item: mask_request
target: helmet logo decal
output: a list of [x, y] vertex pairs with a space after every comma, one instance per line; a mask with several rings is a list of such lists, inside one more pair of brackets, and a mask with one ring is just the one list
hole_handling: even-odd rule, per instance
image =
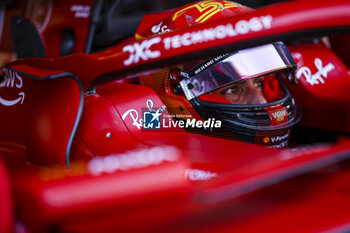
[[271, 143], [279, 143], [271, 146], [269, 147], [273, 148], [284, 148], [288, 146], [290, 133], [289, 130], [286, 134], [279, 136], [271, 137]]
[[[12, 88], [21, 89], [23, 85], [23, 81], [21, 77], [17, 74], [19, 73], [6, 69], [4, 69], [5, 76], [4, 80], [0, 85], [1, 88], [8, 87], [8, 88]], [[25, 94], [24, 92], [20, 92], [19, 94], [18, 92], [18, 98], [17, 98], [13, 100], [7, 100], [1, 97], [0, 98], [0, 104], [4, 105], [5, 106], [12, 106], [17, 104], [18, 103], [23, 104], [24, 98], [25, 98]]]
[[161, 34], [172, 31], [169, 29], [168, 28], [166, 25], [162, 26], [163, 22], [158, 23], [160, 24], [154, 25], [151, 29], [152, 33], [159, 34]]
[[269, 114], [271, 122], [271, 125], [274, 126], [282, 124], [288, 122], [289, 118], [288, 113], [285, 107], [281, 106], [275, 106], [266, 108], [265, 109]]
[[327, 65], [323, 66], [323, 63], [321, 59], [320, 58], [316, 58], [314, 61], [314, 63], [318, 71], [314, 74], [312, 74], [310, 68], [304, 66], [299, 69], [296, 74], [296, 78], [299, 79], [303, 76], [305, 77], [306, 81], [307, 82], [313, 86], [313, 85], [322, 83], [323, 85], [325, 82], [324, 78], [327, 78], [329, 72], [336, 68], [335, 67], [333, 63], [328, 63]]
[[129, 52], [130, 54], [128, 59], [124, 60], [124, 65], [127, 66], [132, 64], [133, 63], [138, 63], [140, 59], [146, 61], [150, 58], [156, 58], [160, 56], [161, 55], [160, 51], [156, 50], [151, 50], [151, 46], [160, 42], [162, 38], [158, 37], [156, 37], [149, 40], [145, 40], [140, 43], [137, 42], [131, 45], [126, 45], [128, 46], [123, 47], [123, 52]]
[[264, 137], [263, 140], [264, 143], [268, 143], [270, 140], [270, 138], [268, 137]]
[[172, 19], [173, 21], [183, 14], [189, 9], [192, 8], [196, 8], [200, 13], [204, 13], [196, 19], [195, 22], [199, 23], [203, 23], [204, 22], [214, 15], [222, 10], [222, 9], [236, 7], [241, 6], [232, 2], [227, 1], [223, 1], [223, 4], [219, 2], [207, 1], [203, 1], [201, 2], [182, 9], [175, 13]]
[[274, 112], [271, 113], [274, 118], [274, 120], [275, 118], [277, 122], [283, 121], [286, 115], [287, 117], [288, 113], [287, 112], [284, 108], [283, 110]]
[[271, 137], [271, 141], [272, 143], [282, 141], [288, 139], [289, 136], [289, 132], [285, 133], [287, 134], [281, 136]]
[[290, 133], [289, 129], [288, 131], [281, 134], [270, 136], [266, 136], [262, 138], [262, 142], [268, 147], [273, 148], [284, 148], [288, 146], [290, 134]]

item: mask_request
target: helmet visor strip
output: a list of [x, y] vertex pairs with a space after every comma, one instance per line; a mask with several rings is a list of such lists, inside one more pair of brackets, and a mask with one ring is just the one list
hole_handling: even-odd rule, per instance
[[225, 86], [245, 80], [257, 77], [281, 70], [288, 70], [292, 73], [296, 67], [296, 64], [289, 51], [286, 45], [281, 42], [277, 42], [248, 49], [241, 50], [228, 55], [226, 58], [219, 60], [218, 57], [206, 61], [198, 65], [192, 70], [190, 72], [190, 77], [185, 79], [180, 82], [182, 88], [187, 99], [190, 100], [204, 94]]

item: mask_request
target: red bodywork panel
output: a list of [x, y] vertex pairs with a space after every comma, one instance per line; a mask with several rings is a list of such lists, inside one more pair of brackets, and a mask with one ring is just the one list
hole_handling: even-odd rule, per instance
[[58, 71], [49, 71], [23, 66], [18, 66], [13, 69], [9, 69], [5, 71], [6, 76], [1, 89], [1, 99], [2, 103], [0, 107], [6, 114], [2, 115], [1, 127], [7, 130], [3, 132], [12, 132], [9, 134], [1, 134], [2, 148], [4, 154], [7, 154], [6, 150], [10, 151], [9, 156], [11, 156], [11, 151], [26, 153], [26, 161], [40, 165], [50, 165], [58, 163], [64, 164], [66, 159], [67, 149], [71, 146], [69, 141], [73, 139], [72, 133], [75, 125], [79, 120], [81, 113], [83, 93], [78, 79], [74, 79], [74, 75]]
[[0, 225], [0, 232], [7, 233], [9, 233], [13, 231], [14, 227], [14, 213], [12, 195], [11, 189], [10, 182], [7, 172], [3, 163], [1, 159], [0, 162], [0, 191], [1, 189], [0, 196], [0, 220], [1, 218]]
[[[297, 1], [269, 6], [246, 14], [215, 21], [135, 41], [126, 42], [94, 54], [77, 53], [66, 57], [51, 59], [28, 58], [13, 62], [5, 67], [6, 77], [0, 88], [0, 153], [9, 169], [17, 210], [16, 215], [31, 232], [131, 232], [136, 231], [173, 232], [305, 232], [349, 229], [350, 216], [346, 208], [349, 202], [349, 172], [350, 140], [347, 136], [337, 138], [335, 142], [304, 146], [284, 150], [274, 149], [247, 143], [192, 134], [179, 129], [169, 132], [145, 131], [142, 126], [142, 109], [158, 109], [164, 105], [155, 92], [148, 87], [120, 82], [125, 77], [137, 77], [139, 74], [203, 56], [217, 55], [223, 51], [232, 51], [291, 37], [295, 39], [304, 33], [321, 32], [350, 28], [350, 2], [344, 0], [324, 1]], [[337, 56], [321, 43], [300, 43], [289, 47], [299, 67], [296, 72], [298, 84], [289, 87], [303, 111], [303, 126], [350, 132], [349, 116], [350, 86], [349, 70]], [[205, 40], [190, 44], [178, 46], [179, 40], [189, 33], [199, 33], [224, 26], [232, 29], [225, 37]], [[11, 203], [4, 170], [0, 165], [0, 186], [5, 192], [0, 194], [0, 203]], [[57, 45], [56, 32], [50, 30], [43, 34], [43, 39]], [[5, 231], [14, 224], [11, 217], [7, 217], [0, 225]], [[1, 209], [0, 216], [12, 216], [12, 208], [10, 204]], [[49, 57], [58, 57], [57, 50], [49, 49]], [[260, 21], [259, 30], [247, 24]], [[54, 25], [65, 26], [68, 21], [64, 23], [49, 21]], [[85, 27], [79, 32], [81, 37], [87, 32]], [[238, 25], [247, 25], [243, 31]], [[78, 46], [76, 51], [82, 51], [82, 47]]]
[[[183, 171], [187, 163], [182, 157], [181, 151], [173, 147], [157, 147], [158, 152], [167, 152], [167, 157], [144, 161], [139, 161], [128, 163], [121, 162], [120, 167], [111, 167], [107, 168], [110, 161], [96, 158], [88, 163], [73, 163], [70, 173], [59, 167], [53, 168], [41, 168], [30, 176], [24, 171], [25, 176], [15, 182], [22, 185], [15, 185], [21, 205], [29, 207], [22, 209], [21, 214], [25, 222], [30, 224], [30, 228], [37, 232], [44, 232], [48, 228], [55, 225], [58, 221], [63, 222], [67, 225], [74, 225], [74, 227], [85, 228], [87, 222], [91, 222], [88, 227], [92, 230], [96, 220], [113, 217], [121, 220], [114, 222], [116, 228], [146, 224], [154, 217], [168, 219], [184, 207], [189, 195], [188, 182], [183, 177]], [[147, 153], [152, 153], [152, 148], [129, 152], [125, 159]], [[136, 224], [132, 224], [136, 216], [140, 217], [141, 221]], [[103, 164], [107, 170], [99, 170], [99, 164]], [[38, 214], [31, 214], [34, 207]], [[115, 153], [114, 159], [119, 158]], [[24, 197], [21, 193], [26, 193]]]
[[303, 115], [300, 124], [304, 126], [343, 132], [350, 132], [350, 71], [338, 57], [328, 48], [322, 43], [307, 43], [294, 46], [288, 46], [298, 66], [296, 73], [297, 85], [295, 85], [285, 82], [291, 92], [297, 103], [300, 103]]
[[[174, 232], [187, 232], [198, 231], [213, 232], [240, 229], [250, 232], [260, 230], [272, 232], [279, 232], [285, 230], [307, 232], [314, 230], [327, 230], [346, 223], [350, 216], [346, 211], [338, 212], [336, 217], [327, 218], [328, 212], [337, 208], [348, 201], [347, 186], [348, 169], [338, 166], [337, 162], [350, 156], [349, 142], [331, 148], [323, 146], [297, 151], [274, 150], [255, 146], [237, 147], [241, 143], [237, 143], [234, 157], [229, 152], [224, 140], [214, 141], [208, 139], [206, 143], [209, 150], [214, 144], [219, 146], [215, 158], [212, 151], [199, 152], [194, 137], [191, 141], [190, 149], [180, 150], [173, 146], [159, 146], [142, 149], [131, 150], [125, 153], [92, 159], [87, 163], [73, 163], [70, 173], [59, 167], [44, 168], [34, 171], [18, 171], [14, 184], [18, 202], [22, 207], [20, 212], [23, 219], [36, 232], [44, 232], [58, 222], [62, 224], [58, 227], [64, 232], [94, 232], [98, 230], [105, 232], [114, 232], [115, 228], [122, 232], [138, 231], [141, 227], [145, 231], [162, 231], [169, 229]], [[308, 171], [312, 172], [306, 175], [283, 182], [283, 181]], [[321, 224], [313, 224], [319, 218], [323, 219]], [[39, 214], [31, 215], [33, 207]], [[280, 223], [273, 225], [274, 219], [279, 219]], [[304, 217], [315, 219], [309, 223]], [[199, 175], [197, 171], [206, 172], [206, 175]], [[130, 157], [138, 158], [127, 162]], [[160, 220], [154, 225], [154, 219]], [[197, 151], [194, 155], [191, 151]]]

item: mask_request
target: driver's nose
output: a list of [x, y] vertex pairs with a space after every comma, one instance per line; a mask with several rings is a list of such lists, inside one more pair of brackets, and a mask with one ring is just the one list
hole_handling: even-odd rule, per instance
[[246, 104], [262, 104], [267, 103], [267, 101], [265, 97], [263, 91], [263, 89], [264, 88], [255, 86], [253, 80], [248, 80], [248, 84], [246, 87], [245, 94]]

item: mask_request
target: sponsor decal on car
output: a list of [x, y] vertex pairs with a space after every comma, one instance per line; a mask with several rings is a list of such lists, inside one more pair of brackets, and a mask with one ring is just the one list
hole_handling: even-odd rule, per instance
[[242, 20], [238, 21], [234, 26], [230, 23], [223, 25], [219, 25], [215, 27], [197, 31], [187, 33], [180, 35], [176, 35], [171, 37], [167, 37], [163, 39], [164, 48], [167, 50], [177, 48], [184, 46], [189, 46], [195, 44], [211, 41], [219, 39], [224, 39], [228, 37], [233, 37], [239, 34], [245, 34], [251, 31], [259, 31], [263, 29], [267, 29], [271, 28], [272, 18], [269, 14], [268, 16], [254, 17], [249, 20]]
[[70, 11], [74, 13], [75, 18], [88, 18], [90, 16], [91, 6], [89, 5], [72, 5], [70, 9]]
[[214, 172], [204, 170], [196, 169], [186, 169], [185, 171], [184, 178], [192, 181], [196, 181], [209, 180], [214, 178], [218, 176], [218, 174]]
[[[23, 86], [23, 81], [19, 74], [16, 72], [11, 70], [5, 69], [4, 70], [5, 75], [4, 77], [4, 81], [0, 84], [0, 88], [6, 88], [17, 89], [21, 89]], [[18, 104], [23, 104], [23, 102], [25, 98], [25, 93], [20, 91], [18, 94], [18, 97], [14, 99], [9, 99], [0, 96], [0, 104], [6, 106], [12, 106]]]
[[330, 149], [331, 147], [331, 145], [325, 144], [321, 144], [317, 146], [302, 146], [285, 150], [282, 151], [280, 155], [280, 159], [283, 160], [289, 160], [297, 158], [304, 156], [308, 156], [313, 155], [318, 153], [322, 153]]
[[160, 51], [151, 49], [152, 46], [161, 42], [161, 38], [160, 37], [156, 37], [148, 40], [145, 40], [140, 43], [137, 42], [131, 45], [128, 45], [122, 48], [123, 52], [129, 52], [130, 55], [129, 55], [128, 59], [124, 60], [124, 65], [126, 66], [130, 65], [134, 63], [138, 63], [141, 60], [147, 61], [147, 59], [160, 57], [161, 53]]
[[318, 71], [315, 73], [313, 75], [310, 68], [306, 66], [302, 66], [296, 73], [296, 78], [299, 79], [302, 77], [304, 77], [306, 81], [307, 82], [311, 85], [325, 84], [325, 78], [329, 77], [328, 76], [328, 73], [335, 69], [335, 67], [333, 63], [328, 63], [327, 65], [323, 66], [323, 61], [319, 58], [315, 58], [314, 63]]
[[[225, 25], [218, 25], [218, 26], [205, 29], [167, 37], [162, 40], [161, 37], [156, 37], [131, 44], [123, 47], [122, 52], [129, 52], [129, 57], [123, 62], [126, 67], [132, 64], [136, 64], [142, 60], [145, 61], [156, 58], [161, 56], [161, 50], [152, 50], [152, 46], [162, 43], [165, 50], [176, 49], [185, 46], [189, 46], [202, 43], [236, 36], [240, 34], [245, 34], [251, 31], [255, 32], [271, 28], [273, 17], [270, 15], [264, 15], [266, 16], [254, 17], [248, 20], [241, 20], [233, 24], [229, 23]], [[158, 24], [151, 29], [158, 33], [161, 28], [167, 29]]]
[[158, 165], [165, 162], [177, 162], [180, 156], [180, 151], [176, 147], [170, 146], [156, 146], [149, 149], [134, 150], [126, 153], [121, 154], [117, 154], [104, 157], [98, 157], [90, 160], [87, 166], [89, 173], [96, 176], [106, 173], [114, 173], [118, 171], [125, 171], [134, 169], [147, 167], [153, 165]]

